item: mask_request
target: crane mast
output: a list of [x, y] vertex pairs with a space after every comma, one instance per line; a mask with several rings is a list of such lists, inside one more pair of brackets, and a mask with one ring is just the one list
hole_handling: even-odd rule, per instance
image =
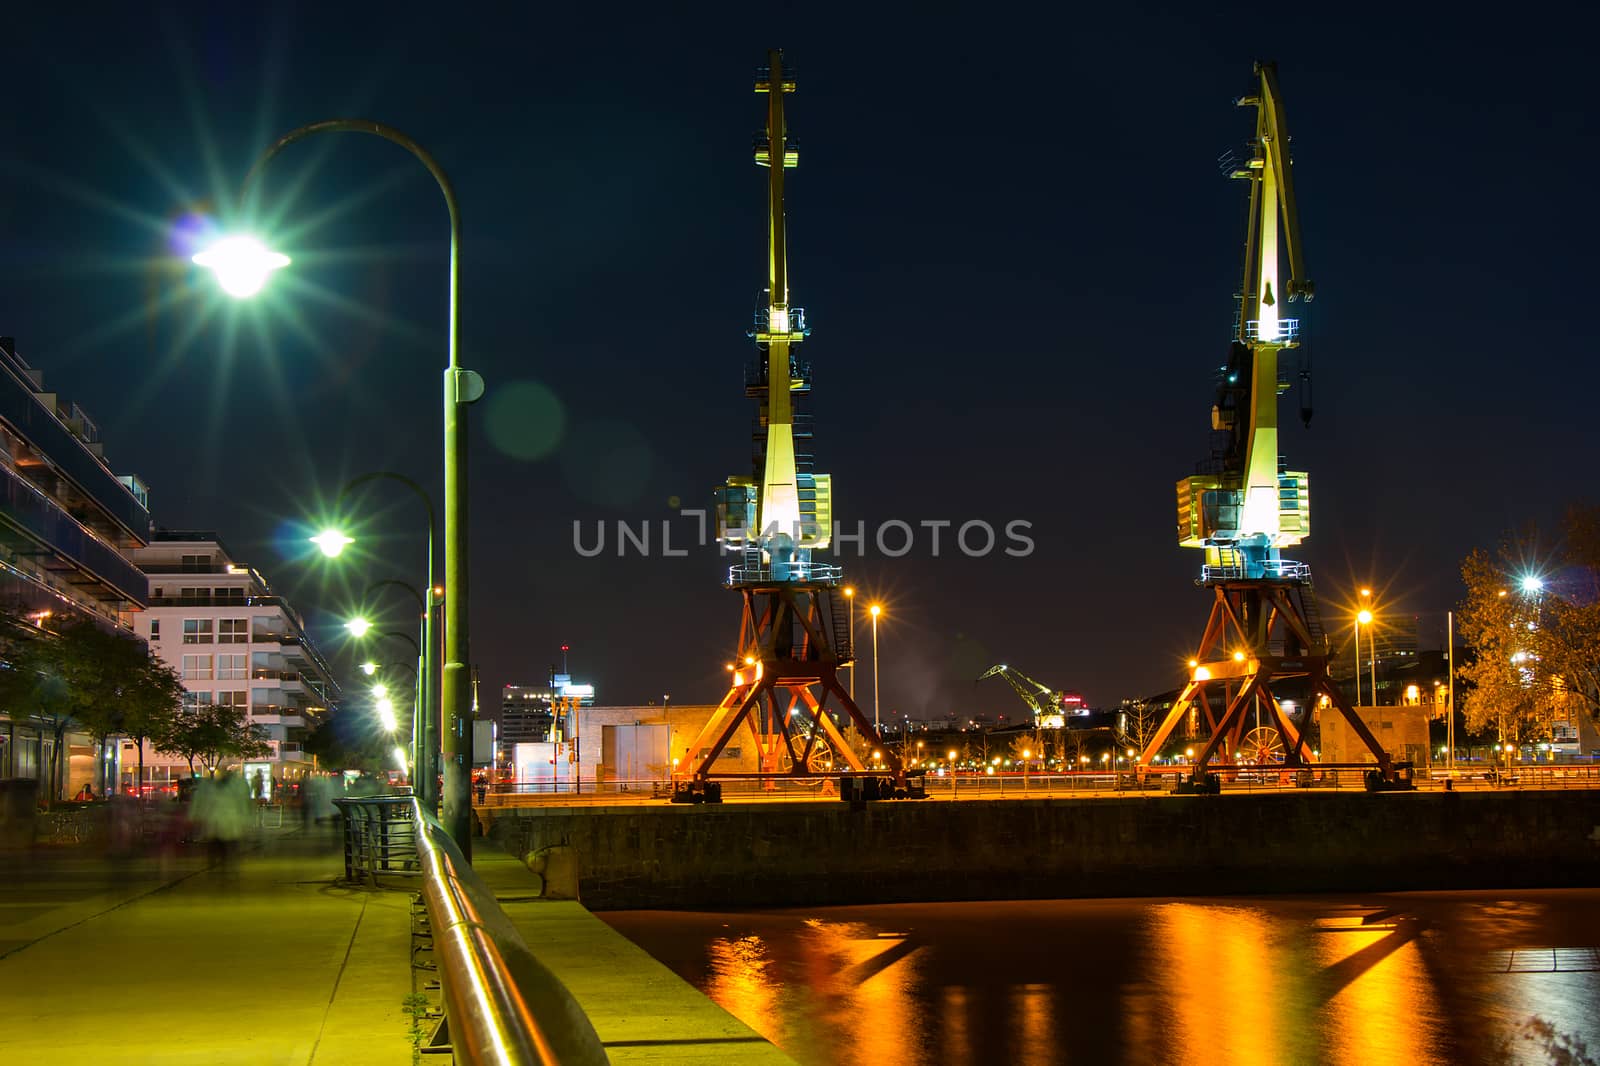
[[1299, 565], [1282, 559], [1280, 549], [1299, 544], [1309, 534], [1309, 481], [1306, 472], [1285, 470], [1279, 456], [1278, 396], [1288, 388], [1280, 376], [1280, 352], [1299, 346], [1300, 320], [1285, 314], [1285, 305], [1312, 298], [1314, 287], [1305, 276], [1288, 145], [1288, 133], [1274, 63], [1257, 64], [1257, 92], [1235, 102], [1257, 109], [1252, 157], [1231, 175], [1250, 182], [1250, 205], [1238, 315], [1227, 363], [1221, 370], [1211, 426], [1221, 442], [1197, 473], [1178, 482], [1178, 533], [1180, 545], [1206, 551], [1201, 582], [1297, 576]]
[[768, 283], [751, 335], [757, 343], [758, 359], [753, 373], [747, 376], [747, 393], [760, 400], [755, 469], [752, 477], [732, 476], [716, 491], [718, 540], [729, 550], [744, 551], [744, 560], [731, 571], [731, 585], [753, 580], [806, 581], [838, 577], [838, 567], [813, 567], [810, 552], [827, 548], [831, 539], [831, 478], [810, 470], [810, 456], [797, 453], [796, 438], [809, 439], [809, 428], [797, 430], [794, 398], [810, 391], [810, 368], [796, 359], [793, 351], [809, 334], [803, 308], [791, 306], [787, 265], [785, 173], [798, 166], [798, 152], [786, 125], [784, 100], [796, 88], [793, 76], [784, 69], [781, 50], [768, 53], [768, 67], [756, 75], [755, 92], [767, 95], [766, 129], [755, 141], [755, 163], [767, 169]]

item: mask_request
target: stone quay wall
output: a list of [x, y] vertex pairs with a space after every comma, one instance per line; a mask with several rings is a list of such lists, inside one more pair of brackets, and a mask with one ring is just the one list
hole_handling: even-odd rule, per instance
[[489, 835], [515, 856], [539, 856], [575, 873], [577, 895], [591, 909], [688, 909], [1108, 896], [1172, 896], [1600, 885], [1600, 790], [1391, 793], [1317, 793], [973, 801], [815, 802], [493, 808], [480, 811]]

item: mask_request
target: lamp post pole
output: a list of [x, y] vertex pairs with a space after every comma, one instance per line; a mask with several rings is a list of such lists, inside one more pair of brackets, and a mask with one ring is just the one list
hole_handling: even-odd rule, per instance
[[1360, 622], [1358, 617], [1354, 624], [1354, 649], [1355, 661], [1354, 665], [1355, 703], [1357, 707], [1361, 706], [1360, 648]]
[[850, 679], [849, 693], [851, 701], [855, 701], [856, 693], [855, 688], [856, 660], [854, 640], [855, 630], [854, 623], [855, 615], [854, 611], [855, 595], [855, 590], [853, 586], [846, 586], [843, 591], [847, 601], [848, 621], [851, 660], [849, 665]]
[[255, 174], [284, 147], [312, 135], [327, 132], [353, 132], [379, 136], [409, 151], [431, 173], [446, 201], [450, 228], [448, 287], [448, 360], [443, 379], [444, 557], [444, 638], [441, 693], [441, 744], [443, 756], [443, 826], [465, 856], [471, 857], [471, 734], [467, 719], [471, 704], [468, 659], [468, 487], [466, 453], [465, 408], [483, 396], [482, 377], [459, 364], [459, 307], [460, 213], [452, 184], [436, 160], [413, 139], [392, 127], [364, 119], [332, 119], [305, 125], [282, 136], [262, 154], [244, 180], [246, 190]]
[[1455, 767], [1454, 734], [1454, 702], [1455, 680], [1453, 664], [1453, 610], [1447, 613], [1447, 670], [1449, 679], [1446, 689], [1448, 769], [1453, 773]]
[[436, 693], [430, 689], [434, 649], [432, 645], [433, 629], [431, 619], [432, 583], [425, 594], [407, 582], [396, 579], [386, 579], [369, 585], [363, 598], [380, 588], [391, 586], [403, 589], [415, 599], [422, 614], [420, 625], [416, 679], [416, 698], [411, 742], [413, 771], [412, 780], [413, 792], [428, 809], [434, 809], [437, 799], [435, 773], [435, 734], [430, 730], [438, 724], [434, 717], [430, 728], [430, 708], [436, 716]]
[[881, 612], [877, 605], [873, 605], [870, 609], [872, 624], [873, 652], [874, 721], [875, 734], [880, 734], [879, 685], [878, 634], [878, 619]]
[[[413, 735], [415, 778], [423, 787], [414, 791], [429, 810], [437, 810], [440, 740], [439, 672], [438, 666], [439, 650], [438, 632], [435, 625], [435, 611], [439, 602], [435, 581], [435, 552], [437, 517], [431, 498], [418, 482], [393, 471], [379, 471], [360, 476], [347, 483], [340, 495], [341, 502], [361, 485], [374, 480], [391, 480], [408, 488], [423, 502], [428, 519], [425, 595], [418, 598], [422, 612], [422, 649], [418, 683], [421, 696], [417, 708], [417, 725]], [[416, 595], [415, 589], [405, 584], [406, 589]]]

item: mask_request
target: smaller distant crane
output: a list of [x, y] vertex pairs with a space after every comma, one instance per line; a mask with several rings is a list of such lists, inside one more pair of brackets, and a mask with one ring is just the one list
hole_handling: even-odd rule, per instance
[[1036, 728], [1061, 728], [1064, 723], [1063, 696], [1042, 683], [1004, 664], [999, 664], [988, 669], [975, 680], [980, 682], [989, 678], [998, 676], [1007, 682], [1034, 714], [1034, 724]]

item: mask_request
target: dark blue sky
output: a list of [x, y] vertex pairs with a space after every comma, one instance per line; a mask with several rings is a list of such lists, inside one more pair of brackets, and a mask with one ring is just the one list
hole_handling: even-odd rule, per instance
[[[260, 185], [278, 243], [297, 260], [260, 308], [227, 304], [172, 253], [173, 222], [200, 200], [226, 201], [260, 148], [302, 122], [355, 114], [395, 124], [432, 149], [455, 180], [464, 210], [463, 359], [490, 383], [473, 428], [473, 653], [486, 689], [542, 678], [562, 641], [606, 702], [717, 699], [739, 615], [715, 557], [580, 559], [571, 523], [662, 521], [749, 465], [746, 326], [765, 275], [763, 180], [748, 151], [763, 112], [750, 75], [781, 44], [801, 78], [789, 112], [802, 154], [790, 187], [791, 285], [812, 318], [818, 469], [833, 473], [840, 521], [1032, 521], [1031, 558], [932, 556], [926, 534], [904, 559], [844, 557], [855, 583], [891, 605], [881, 636], [884, 712], [1019, 711], [1006, 689], [969, 681], [998, 660], [1103, 703], [1171, 686], [1205, 616], [1196, 555], [1174, 545], [1174, 484], [1205, 452], [1212, 370], [1225, 356], [1243, 236], [1243, 189], [1220, 176], [1215, 159], [1249, 137], [1252, 112], [1234, 108], [1257, 58], [1277, 58], [1294, 148], [1308, 271], [1315, 282], [1316, 420], [1303, 432], [1286, 397], [1283, 452], [1312, 477], [1311, 563], [1331, 621], [1355, 584], [1371, 581], [1434, 642], [1465, 551], [1594, 494], [1596, 369], [1590, 305], [1596, 150], [1585, 44], [1595, 25], [1513, 25], [1400, 14], [1284, 16], [1256, 5], [1173, 14], [799, 7], [676, 14], [661, 8], [294, 5], [200, 5], [13, 17], [0, 191], [0, 333], [101, 422], [113, 466], [146, 479], [160, 524], [212, 528], [301, 602], [331, 643], [341, 584], [301, 551], [300, 531], [352, 475], [388, 467], [438, 487], [439, 374], [444, 361], [446, 215], [425, 171], [392, 145], [354, 135], [306, 142], [274, 161]], [[421, 569], [420, 509], [386, 490], [369, 497], [381, 555], [352, 586]], [[563, 410], [561, 437], [542, 457], [538, 398]]]

